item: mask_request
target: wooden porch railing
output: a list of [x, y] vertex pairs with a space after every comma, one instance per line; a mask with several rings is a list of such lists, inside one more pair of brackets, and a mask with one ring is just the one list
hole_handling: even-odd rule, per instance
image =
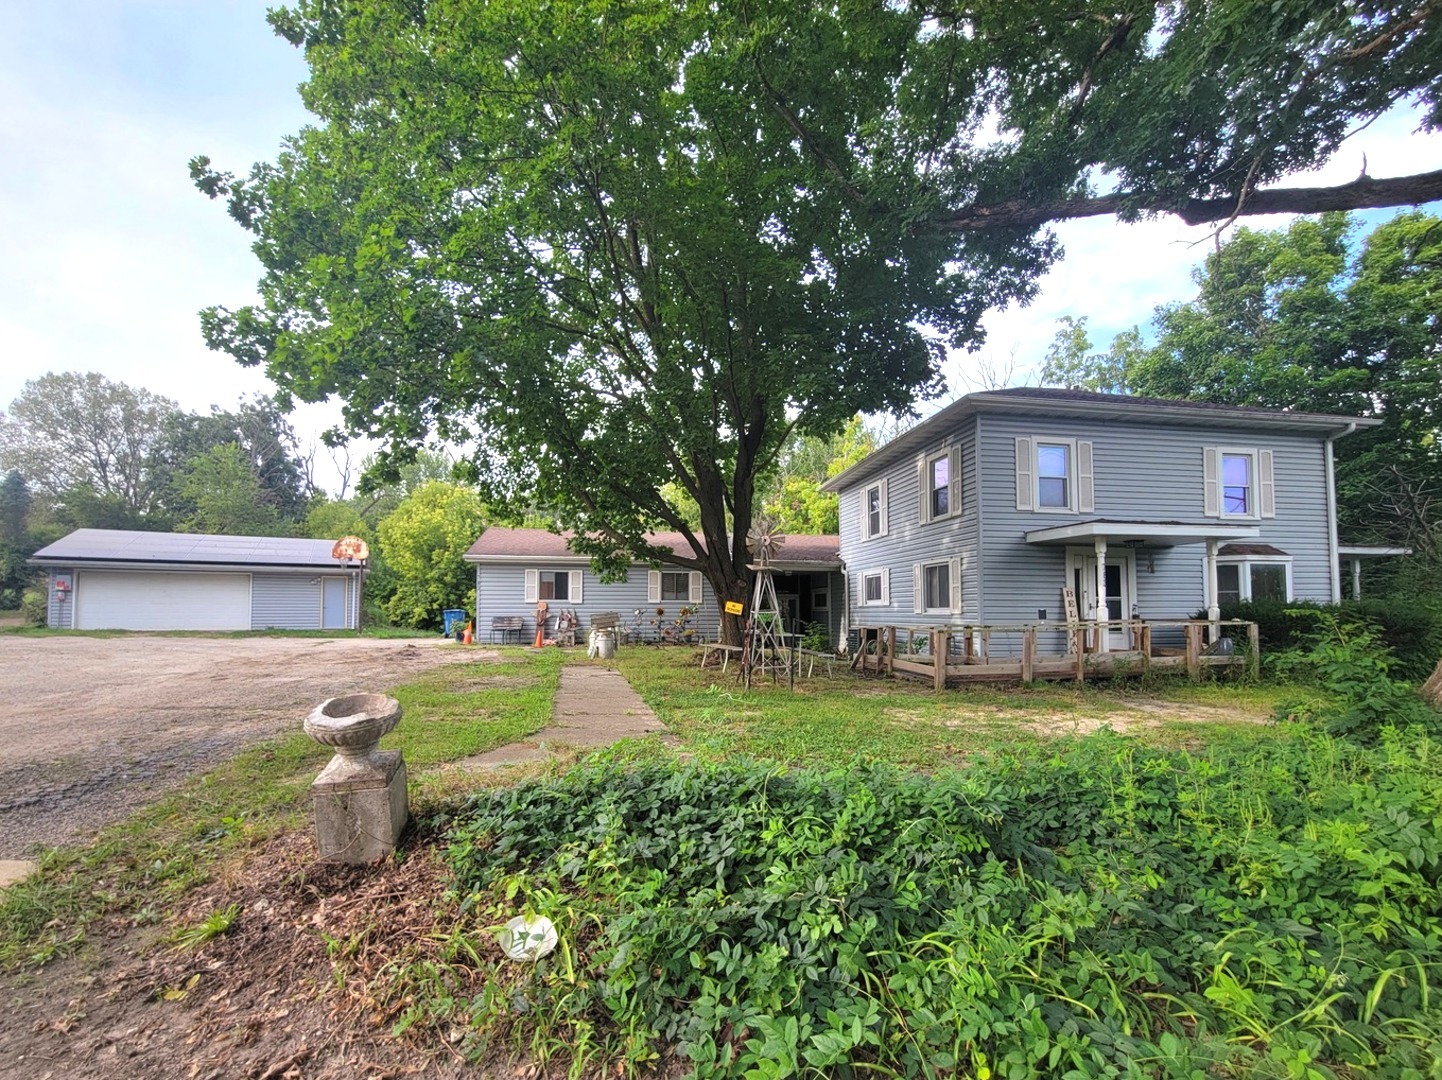
[[[1086, 679], [1175, 670], [1197, 680], [1205, 668], [1247, 666], [1255, 675], [1259, 664], [1259, 631], [1256, 623], [1239, 620], [1127, 620], [1108, 621], [1044, 622], [1011, 625], [966, 623], [922, 628], [887, 626], [857, 628], [861, 638], [851, 666], [855, 671], [928, 677], [938, 689], [952, 683]], [[1130, 639], [1131, 647], [1101, 649], [1096, 646], [1118, 630]], [[1208, 649], [1226, 636], [1235, 643], [1231, 651]], [[1064, 646], [1065, 652], [1043, 652], [1043, 646]], [[1238, 640], [1244, 630], [1247, 644], [1244, 649]]]

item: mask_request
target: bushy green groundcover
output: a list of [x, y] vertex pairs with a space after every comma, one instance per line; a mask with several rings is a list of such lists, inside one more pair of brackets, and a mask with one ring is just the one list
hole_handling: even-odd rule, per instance
[[644, 1061], [676, 1047], [700, 1075], [1210, 1076], [1442, 1076], [1441, 746], [1394, 735], [1370, 750], [1302, 729], [1282, 729], [1274, 742], [1195, 755], [1149, 750], [1107, 733], [1056, 749], [930, 777], [871, 765], [834, 773], [785, 769], [755, 762], [708, 765], [611, 757], [556, 778], [482, 796], [470, 806], [449, 848], [469, 913], [491, 923], [524, 907], [556, 921], [562, 947], [509, 984], [464, 1004], [473, 1031], [509, 1036], [534, 1051], [541, 1037], [570, 1048], [574, 1065]]

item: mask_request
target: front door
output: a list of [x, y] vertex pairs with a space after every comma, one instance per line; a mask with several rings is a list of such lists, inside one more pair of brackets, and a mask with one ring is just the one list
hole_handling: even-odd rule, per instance
[[346, 579], [342, 577], [323, 577], [322, 582], [323, 592], [322, 629], [346, 629]]
[[[1132, 606], [1132, 584], [1131, 561], [1127, 555], [1107, 556], [1105, 568], [1106, 601], [1107, 619], [1112, 623], [1108, 631], [1107, 647], [1109, 651], [1125, 650], [1131, 648], [1131, 635], [1121, 621], [1130, 618]], [[1097, 560], [1094, 554], [1075, 558], [1072, 563], [1072, 583], [1077, 595], [1082, 619], [1089, 620], [1096, 617], [1096, 592]]]

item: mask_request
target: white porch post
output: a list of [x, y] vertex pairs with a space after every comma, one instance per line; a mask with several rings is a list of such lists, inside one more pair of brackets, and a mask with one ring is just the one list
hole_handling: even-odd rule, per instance
[[1107, 542], [1104, 537], [1097, 536], [1094, 541], [1096, 564], [1096, 582], [1095, 586], [1096, 600], [1095, 618], [1097, 622], [1097, 652], [1102, 653], [1109, 651], [1108, 605], [1106, 578], [1106, 564]]
[[1361, 598], [1361, 557], [1354, 557], [1350, 560], [1351, 566], [1351, 572], [1352, 594], [1351, 599], [1355, 601]]
[[1207, 541], [1206, 573], [1206, 600], [1208, 619], [1211, 624], [1211, 640], [1216, 641], [1220, 633], [1219, 621], [1220, 617], [1217, 565], [1217, 557], [1220, 541], [1214, 538]]

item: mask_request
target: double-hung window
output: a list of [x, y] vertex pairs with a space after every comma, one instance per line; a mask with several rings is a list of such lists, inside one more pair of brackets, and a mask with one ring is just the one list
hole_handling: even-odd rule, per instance
[[922, 455], [919, 461], [918, 482], [920, 497], [919, 519], [922, 524], [961, 514], [961, 454], [959, 446], [952, 446], [933, 453]]
[[554, 602], [564, 601], [573, 604], [582, 604], [582, 586], [583, 572], [579, 570], [550, 570], [528, 569], [524, 573], [524, 600], [531, 604], [539, 601]]
[[863, 572], [861, 576], [860, 604], [864, 606], [883, 606], [889, 604], [889, 571], [883, 570]]
[[1274, 451], [1263, 448], [1205, 447], [1203, 451], [1203, 476], [1204, 514], [1211, 517], [1255, 519], [1275, 517], [1276, 513], [1276, 488], [1274, 476]]
[[1231, 452], [1223, 451], [1220, 456], [1222, 516], [1235, 516], [1250, 517], [1255, 516], [1255, 497], [1254, 492], [1255, 454], [1248, 452]]
[[1048, 513], [1092, 513], [1095, 509], [1095, 491], [1093, 442], [1042, 435], [1016, 438], [1016, 509]]
[[660, 600], [686, 602], [690, 601], [690, 573], [683, 571], [660, 571]]
[[888, 483], [884, 479], [863, 488], [861, 495], [861, 529], [863, 540], [886, 535], [888, 528]]
[[952, 558], [945, 561], [918, 563], [913, 566], [914, 612], [918, 614], [929, 614], [944, 613], [958, 616], [961, 612], [961, 587], [962, 559]]
[[1050, 510], [1072, 510], [1072, 449], [1070, 443], [1039, 442], [1036, 449], [1037, 465], [1037, 509]]

